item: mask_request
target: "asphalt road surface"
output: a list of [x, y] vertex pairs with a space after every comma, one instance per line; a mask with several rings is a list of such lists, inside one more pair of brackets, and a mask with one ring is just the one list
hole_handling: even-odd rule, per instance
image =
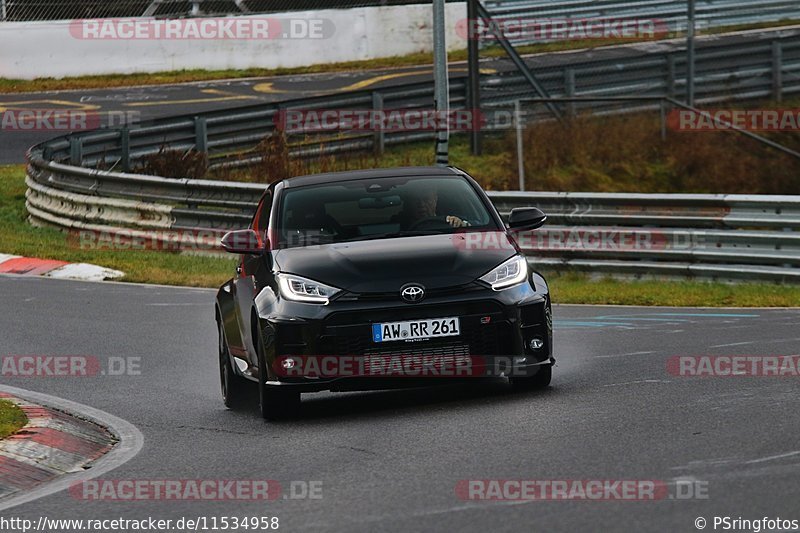
[[[225, 410], [219, 398], [212, 291], [113, 284], [99, 284], [0, 276], [1, 353], [141, 358], [141, 375], [49, 378], [3, 378], [5, 383], [83, 403], [121, 417], [138, 427], [146, 438], [143, 451], [104, 479], [263, 479], [323, 482], [321, 500], [278, 499], [272, 502], [80, 501], [63, 492], [3, 512], [4, 517], [81, 519], [277, 516], [284, 531], [695, 531], [695, 518], [719, 516], [800, 518], [800, 445], [797, 438], [800, 416], [797, 377], [679, 377], [667, 372], [667, 362], [675, 355], [796, 354], [800, 335], [800, 310], [732, 310], [556, 306], [555, 354], [558, 360], [552, 388], [542, 393], [514, 393], [503, 380], [412, 391], [306, 395], [299, 419], [271, 424], [260, 419], [256, 410], [233, 412]], [[455, 495], [458, 481], [479, 479], [598, 480], [660, 480], [668, 484], [670, 497], [655, 501], [583, 501], [515, 502], [463, 501]], [[685, 500], [674, 497], [687, 480], [707, 496]]]

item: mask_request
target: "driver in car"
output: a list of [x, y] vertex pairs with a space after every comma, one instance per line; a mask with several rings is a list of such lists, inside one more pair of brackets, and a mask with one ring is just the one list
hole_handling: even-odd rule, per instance
[[467, 221], [453, 215], [440, 217], [437, 213], [438, 197], [438, 191], [434, 189], [417, 189], [410, 192], [405, 196], [404, 207], [399, 219], [402, 228], [407, 229], [413, 229], [414, 226], [427, 219], [443, 219], [446, 223], [455, 228], [469, 227], [471, 224]]

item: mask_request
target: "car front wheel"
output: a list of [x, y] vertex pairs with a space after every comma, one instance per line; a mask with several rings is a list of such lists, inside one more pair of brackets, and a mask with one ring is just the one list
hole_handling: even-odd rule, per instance
[[246, 405], [247, 391], [249, 383], [243, 378], [235, 374], [231, 364], [231, 360], [224, 334], [224, 329], [220, 323], [218, 323], [219, 339], [219, 368], [221, 391], [223, 401], [226, 407], [233, 410], [240, 409]]

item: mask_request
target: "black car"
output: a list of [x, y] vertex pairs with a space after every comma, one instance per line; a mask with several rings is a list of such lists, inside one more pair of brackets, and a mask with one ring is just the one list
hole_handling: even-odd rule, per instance
[[301, 392], [363, 390], [414, 386], [477, 376], [505, 376], [517, 387], [542, 388], [550, 384], [552, 367], [552, 319], [548, 287], [543, 277], [531, 270], [514, 237], [515, 232], [537, 229], [547, 217], [537, 208], [515, 209], [507, 226], [477, 182], [460, 169], [439, 167], [373, 170], [293, 177], [270, 185], [262, 197], [249, 229], [227, 233], [221, 243], [227, 251], [241, 255], [236, 276], [219, 289], [216, 304], [222, 393], [226, 406], [234, 408], [247, 403], [248, 380], [258, 384], [260, 407], [264, 418], [278, 418], [297, 411]]

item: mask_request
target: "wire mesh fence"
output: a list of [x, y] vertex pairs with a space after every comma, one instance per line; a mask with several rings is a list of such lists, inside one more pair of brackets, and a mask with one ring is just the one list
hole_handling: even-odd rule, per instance
[[64, 20], [118, 17], [153, 17], [172, 18], [181, 17], [238, 15], [324, 9], [342, 9], [358, 7], [400, 5], [420, 3], [418, 0], [224, 0], [49, 0], [0, 0], [0, 21], [23, 21]]

